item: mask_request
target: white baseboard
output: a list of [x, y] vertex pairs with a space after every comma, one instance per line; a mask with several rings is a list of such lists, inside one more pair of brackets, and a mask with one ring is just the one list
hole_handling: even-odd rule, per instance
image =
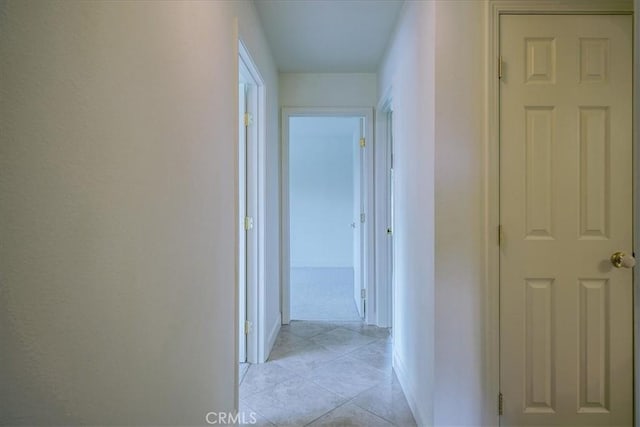
[[393, 355], [393, 368], [396, 374], [397, 378], [404, 393], [408, 404], [415, 420], [418, 426], [428, 426], [427, 416], [421, 412], [425, 410], [416, 403], [416, 396], [415, 387], [407, 372], [407, 370], [402, 360], [394, 350]]
[[265, 343], [265, 350], [264, 354], [265, 356], [263, 362], [267, 360], [272, 350], [281, 327], [282, 322], [281, 315], [280, 312], [275, 320], [275, 322], [271, 325], [267, 339]]

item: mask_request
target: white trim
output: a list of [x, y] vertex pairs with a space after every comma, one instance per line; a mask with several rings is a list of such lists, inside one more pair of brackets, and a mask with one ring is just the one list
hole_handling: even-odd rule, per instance
[[280, 210], [281, 231], [280, 250], [280, 259], [281, 263], [280, 268], [281, 283], [280, 290], [281, 316], [282, 324], [290, 324], [290, 223], [289, 208], [290, 210], [289, 195], [289, 151], [288, 147], [289, 135], [288, 118], [283, 109], [282, 113], [281, 134], [282, 139], [281, 150], [281, 160], [280, 169], [281, 173]]
[[269, 355], [272, 347], [264, 338], [267, 319], [266, 304], [266, 239], [265, 235], [266, 229], [266, 146], [267, 135], [266, 124], [266, 91], [265, 87], [262, 83], [258, 88], [258, 130], [259, 134], [258, 139], [258, 209], [257, 214], [258, 250], [258, 310], [257, 314], [258, 324], [258, 362], [261, 363], [265, 362]]
[[[640, 113], [640, 49], [639, 34], [640, 28], [636, 25], [639, 23], [638, 16], [640, 4], [640, 0], [636, 0], [634, 4], [635, 8], [635, 14], [633, 24], [634, 57], [633, 94], [634, 99], [633, 106], [633, 177], [633, 194], [634, 198], [633, 209], [633, 228], [634, 232], [633, 251], [637, 258], [640, 254], [640, 150], [640, 121], [638, 117]], [[635, 392], [634, 401], [634, 426], [640, 427], [640, 417], [638, 413], [640, 406], [640, 285], [640, 270], [636, 269], [634, 272], [634, 311], [633, 315], [634, 319], [634, 388]]]
[[266, 342], [266, 347], [268, 350], [266, 354], [268, 355], [275, 344], [278, 335], [282, 324], [282, 320], [279, 314], [275, 319], [274, 323], [271, 325], [269, 334], [268, 334]]
[[365, 138], [367, 142], [367, 148], [365, 148], [366, 187], [365, 198], [365, 207], [366, 223], [364, 264], [365, 284], [367, 299], [367, 307], [364, 321], [368, 324], [373, 324], [375, 320], [375, 293], [374, 224], [375, 220], [374, 203], [373, 160], [373, 149], [375, 145], [373, 127], [373, 109], [369, 108], [306, 107], [282, 107], [282, 115], [281, 130], [282, 136], [281, 163], [281, 275], [282, 279], [281, 290], [281, 304], [282, 324], [290, 324], [290, 229], [289, 206], [289, 134], [288, 123], [290, 117], [311, 116], [348, 116], [365, 118]]
[[414, 398], [417, 394], [413, 386], [414, 382], [411, 378], [415, 379], [415, 377], [410, 376], [407, 369], [399, 355], [394, 350], [392, 359], [393, 369], [404, 394], [408, 404], [418, 426], [427, 426], [433, 424], [429, 422], [426, 414], [429, 412], [424, 409], [424, 401], [422, 404], [418, 404]]
[[[238, 223], [242, 225], [242, 216], [246, 208], [246, 144], [241, 143], [246, 140], [246, 129], [240, 121], [242, 117], [246, 114], [247, 94], [246, 80], [243, 76], [242, 65], [240, 60], [239, 62], [240, 67], [239, 78], [240, 84], [238, 90], [238, 104], [239, 108], [238, 113], [240, 119], [237, 124], [238, 134], [238, 156], [236, 156], [238, 168]], [[238, 285], [238, 316], [239, 326], [238, 330], [239, 350], [239, 356], [238, 360], [242, 363], [247, 361], [247, 339], [242, 326], [247, 318], [246, 305], [247, 298], [246, 293], [246, 269], [246, 251], [246, 231], [240, 226], [235, 229], [239, 243], [238, 254], [238, 269], [239, 277], [237, 281]]]
[[[629, 14], [633, 12], [633, 4], [632, 0], [490, 0], [490, 20], [501, 14]], [[490, 26], [490, 31], [493, 32], [494, 28]]]
[[[254, 185], [248, 185], [249, 192], [248, 197], [253, 199], [255, 207], [254, 222], [254, 232], [252, 236], [252, 245], [254, 249], [253, 265], [255, 281], [249, 281], [254, 284], [247, 287], [247, 319], [253, 324], [253, 329], [247, 338], [247, 361], [251, 363], [263, 363], [269, 353], [266, 340], [265, 277], [265, 189], [266, 177], [265, 173], [266, 163], [266, 121], [265, 92], [264, 81], [244, 42], [238, 36], [238, 74], [242, 71], [249, 82], [249, 105], [248, 109], [254, 116], [253, 126], [247, 136], [253, 140], [248, 146], [255, 151], [246, 153], [253, 163], [251, 166], [255, 175], [252, 179]], [[252, 171], [247, 171], [250, 176]]]
[[[485, 235], [487, 299], [486, 327], [485, 340], [487, 363], [486, 369], [485, 408], [484, 422], [488, 425], [500, 425], [496, 409], [498, 403], [497, 399], [500, 387], [499, 308], [499, 266], [500, 256], [497, 241], [497, 231], [499, 223], [499, 128], [499, 81], [497, 77], [497, 68], [499, 52], [499, 17], [503, 14], [628, 14], [633, 13], [633, 0], [489, 0], [489, 24], [487, 34], [488, 63], [487, 100], [488, 105], [487, 120], [487, 142], [485, 164], [486, 212]], [[638, 229], [638, 211], [636, 210], [634, 229]], [[638, 355], [638, 341], [634, 343], [634, 352]], [[638, 365], [635, 365], [635, 371], [637, 387]], [[636, 275], [636, 290], [638, 286], [638, 275]], [[639, 313], [635, 310], [636, 319]]]
[[[234, 374], [233, 409], [235, 413], [239, 407], [239, 336], [238, 332], [240, 327], [239, 316], [239, 242], [239, 236], [237, 231], [240, 227], [239, 216], [239, 165], [237, 159], [234, 166], [234, 204], [233, 208], [234, 216], [234, 266], [234, 297], [233, 301], [234, 307], [233, 330], [234, 357], [233, 358], [234, 363], [232, 367]], [[234, 99], [231, 104], [236, 118], [236, 126], [234, 126], [234, 160], [239, 158], [239, 133], [237, 124], [240, 120], [239, 113], [239, 99], [238, 88], [240, 83], [239, 74], [239, 60], [234, 61], [235, 93]], [[232, 49], [234, 58], [239, 59], [239, 45], [234, 41], [239, 40], [238, 19], [234, 17], [233, 28], [233, 45]]]
[[376, 299], [376, 325], [380, 327], [391, 327], [393, 308], [392, 286], [389, 268], [390, 263], [389, 238], [386, 228], [391, 227], [389, 214], [387, 205], [390, 191], [388, 174], [390, 158], [389, 153], [389, 124], [388, 115], [392, 108], [392, 88], [388, 87], [378, 103], [376, 114], [376, 143], [374, 155], [375, 202], [375, 235]]

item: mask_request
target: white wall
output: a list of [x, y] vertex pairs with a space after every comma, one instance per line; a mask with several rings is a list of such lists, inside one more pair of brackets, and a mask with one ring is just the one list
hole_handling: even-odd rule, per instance
[[482, 425], [484, 354], [483, 342], [484, 300], [484, 201], [485, 97], [486, 67], [485, 43], [486, 1], [463, 1], [407, 2], [399, 23], [399, 29], [380, 72], [379, 94], [392, 87], [394, 117], [396, 193], [396, 307], [394, 325], [396, 370], [420, 425]]
[[434, 425], [483, 425], [483, 381], [485, 369], [484, 348], [484, 306], [486, 291], [484, 268], [484, 208], [485, 115], [486, 111], [486, 64], [485, 35], [487, 20], [485, 2], [476, 0], [460, 1], [438, 1], [436, 5], [436, 64], [435, 207], [435, 364]]
[[368, 73], [327, 73], [323, 74], [301, 73], [280, 73], [280, 89], [279, 94], [281, 106], [290, 107], [374, 107], [377, 102], [377, 79], [376, 74]]
[[[353, 182], [354, 176], [353, 153], [353, 133], [359, 130], [359, 118], [318, 117], [291, 117], [289, 125], [289, 152], [290, 168], [289, 173], [291, 245], [291, 267], [313, 267], [330, 268], [334, 267], [353, 268], [353, 242], [355, 230], [349, 225], [354, 221], [354, 199]], [[345, 132], [340, 134], [341, 127]]]
[[396, 211], [394, 237], [395, 251], [394, 338], [394, 367], [419, 425], [431, 425], [433, 420], [434, 366], [434, 283], [435, 269], [434, 239], [435, 210], [434, 201], [435, 73], [434, 54], [435, 32], [435, 2], [406, 2], [398, 23], [398, 28], [379, 73], [379, 93], [383, 94], [391, 87], [393, 100], [395, 197]]
[[[241, 31], [267, 81], [270, 128], [267, 176], [277, 189], [277, 75], [260, 31], [253, 5], [247, 2], [11, 2], [0, 3], [0, 56], [3, 62], [0, 83], [0, 334], [0, 424], [202, 425], [206, 411], [231, 410], [234, 405], [235, 339], [234, 318], [236, 190], [234, 184], [236, 149], [236, 41], [234, 37], [234, 16], [239, 15]], [[274, 226], [267, 234], [271, 246], [277, 247], [277, 205], [271, 204], [266, 211]], [[269, 281], [277, 281], [277, 262], [270, 262]]]

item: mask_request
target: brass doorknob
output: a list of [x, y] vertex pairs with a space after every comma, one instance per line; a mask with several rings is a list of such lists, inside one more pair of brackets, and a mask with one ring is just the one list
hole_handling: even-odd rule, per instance
[[630, 255], [625, 254], [624, 252], [618, 251], [613, 254], [610, 259], [613, 266], [617, 268], [632, 268], [635, 266], [636, 262], [634, 257]]

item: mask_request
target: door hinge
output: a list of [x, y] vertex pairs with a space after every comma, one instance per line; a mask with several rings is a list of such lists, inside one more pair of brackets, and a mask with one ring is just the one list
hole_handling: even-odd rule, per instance
[[366, 299], [366, 289], [361, 289], [361, 297], [362, 299]]
[[245, 230], [249, 230], [253, 228], [254, 226], [254, 222], [253, 217], [247, 216], [246, 218], [245, 216], [244, 224]]
[[498, 396], [498, 415], [503, 415], [503, 394], [500, 392]]
[[503, 62], [501, 54], [498, 59], [498, 78], [501, 79], [502, 79], [503, 75]]
[[365, 138], [360, 138], [359, 143], [360, 147], [364, 148], [366, 146], [366, 142]]
[[244, 116], [244, 126], [247, 127], [253, 124], [253, 116], [249, 113], [245, 113]]
[[252, 327], [252, 322], [246, 320], [244, 324], [244, 331], [245, 335], [247, 335], [251, 333]]
[[360, 221], [361, 223], [365, 223], [366, 219], [366, 217], [365, 213], [361, 213], [360, 216]]
[[502, 225], [498, 225], [497, 230], [497, 240], [498, 246], [500, 246], [503, 240], [503, 230]]

